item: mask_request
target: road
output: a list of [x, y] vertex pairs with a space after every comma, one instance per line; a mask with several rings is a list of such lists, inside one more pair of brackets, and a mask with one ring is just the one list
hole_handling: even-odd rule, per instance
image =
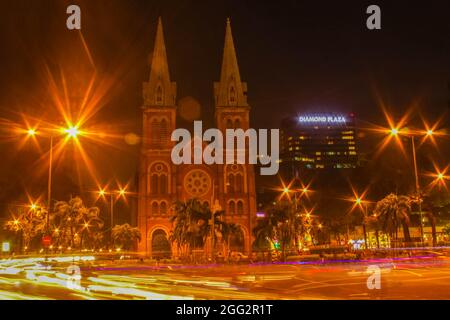
[[[239, 265], [198, 265], [194, 266], [166, 265], [157, 267], [143, 263], [128, 261], [106, 261], [94, 256], [71, 257], [53, 258], [48, 262], [42, 257], [4, 260], [0, 260], [0, 299], [103, 299], [304, 299], [450, 299], [450, 259], [446, 257], [420, 257], [363, 261], [350, 261], [315, 263], [259, 264]], [[369, 266], [378, 266], [381, 288], [369, 290], [367, 284], [368, 277], [374, 274], [367, 271]]]

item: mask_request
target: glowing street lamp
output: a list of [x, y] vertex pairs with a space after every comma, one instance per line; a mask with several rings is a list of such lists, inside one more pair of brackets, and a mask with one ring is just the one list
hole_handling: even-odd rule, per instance
[[[419, 135], [417, 130], [414, 134], [414, 132], [410, 132], [406, 128], [402, 134], [409, 136], [411, 140], [412, 152], [414, 170], [416, 195], [420, 198], [420, 186], [419, 179], [417, 161], [416, 156], [415, 135]], [[422, 245], [424, 245], [424, 240], [423, 219], [423, 215], [422, 211], [421, 202], [420, 199], [418, 203], [421, 225], [421, 235]], [[391, 136], [397, 137], [400, 133], [400, 129], [394, 127], [389, 130]], [[427, 129], [425, 132], [425, 137], [432, 137], [434, 133], [433, 129]], [[424, 133], [422, 130], [420, 133], [422, 136]]]
[[358, 195], [356, 191], [355, 191], [352, 186], [353, 195], [354, 193], [354, 198], [347, 199], [353, 202], [353, 206], [350, 212], [354, 210], [356, 208], [354, 207], [359, 207], [363, 215], [363, 223], [362, 223], [364, 238], [365, 249], [368, 249], [367, 240], [366, 224], [367, 210], [367, 201], [364, 200], [364, 196], [367, 191], [367, 188], [362, 195]]
[[124, 197], [126, 194], [126, 189], [122, 188], [118, 191], [118, 192], [121, 197]]
[[397, 136], [399, 133], [399, 129], [397, 128], [391, 128], [390, 131], [390, 135], [393, 136]]
[[80, 133], [80, 132], [77, 126], [72, 126], [72, 125], [65, 129], [64, 130], [64, 131], [70, 139], [71, 138], [77, 138], [77, 137]]
[[110, 219], [111, 237], [112, 239], [112, 230], [114, 226], [114, 196], [117, 195], [124, 198], [126, 197], [127, 191], [126, 187], [120, 187], [119, 190], [107, 191], [107, 189], [105, 188], [100, 188], [97, 192], [98, 196], [102, 198], [105, 198], [106, 196], [110, 196]]
[[30, 137], [34, 137], [37, 133], [35, 129], [31, 128], [27, 130], [27, 135]]

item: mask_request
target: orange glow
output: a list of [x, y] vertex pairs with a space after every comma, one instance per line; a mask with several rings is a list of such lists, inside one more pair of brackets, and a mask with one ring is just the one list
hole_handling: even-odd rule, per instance
[[426, 176], [428, 176], [432, 178], [432, 182], [427, 187], [433, 189], [436, 185], [440, 188], [444, 187], [447, 191], [447, 187], [446, 180], [450, 180], [450, 176], [447, 173], [449, 169], [449, 165], [442, 170], [438, 168], [436, 164], [434, 164], [435, 170], [435, 172], [426, 174]]
[[27, 130], [27, 135], [31, 137], [35, 136], [36, 134], [36, 130], [32, 128], [31, 128]]
[[399, 132], [399, 129], [395, 128], [391, 128], [390, 130], [390, 134], [393, 136], [397, 136]]
[[344, 198], [344, 200], [345, 200], [352, 203], [352, 206], [349, 212], [353, 212], [356, 208], [363, 209], [363, 206], [368, 203], [370, 202], [366, 200], [365, 199], [366, 195], [368, 191], [368, 188], [367, 188], [360, 194], [357, 192], [353, 186], [351, 186], [353, 196], [352, 197]]
[[126, 194], [126, 189], [120, 189], [118, 192], [120, 196], [124, 197]]
[[64, 131], [68, 136], [70, 138], [77, 138], [77, 137], [80, 133], [78, 127], [76, 126], [69, 126], [68, 128], [64, 129]]

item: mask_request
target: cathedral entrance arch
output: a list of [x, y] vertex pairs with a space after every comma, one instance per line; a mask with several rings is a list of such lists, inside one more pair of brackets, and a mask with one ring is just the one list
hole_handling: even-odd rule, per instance
[[151, 252], [152, 258], [160, 258], [158, 259], [166, 258], [170, 258], [172, 254], [170, 242], [169, 242], [167, 233], [162, 229], [157, 229], [152, 233], [151, 248]]

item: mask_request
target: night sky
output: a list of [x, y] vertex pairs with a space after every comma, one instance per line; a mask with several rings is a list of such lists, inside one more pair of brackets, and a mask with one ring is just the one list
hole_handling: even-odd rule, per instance
[[[226, 18], [230, 16], [242, 79], [248, 83], [248, 99], [252, 108], [251, 119], [253, 128], [277, 128], [282, 117], [305, 111], [355, 112], [357, 118], [367, 122], [385, 124], [376, 97], [378, 93], [393, 113], [399, 116], [415, 101], [419, 101], [418, 115], [421, 111], [432, 122], [449, 109], [450, 53], [450, 2], [445, 0], [417, 1], [209, 1], [94, 0], [78, 1], [35, 0], [0, 0], [0, 123], [11, 121], [22, 123], [21, 113], [55, 122], [62, 121], [49, 94], [46, 69], [59, 81], [64, 73], [70, 97], [79, 97], [80, 89], [86, 87], [93, 69], [84, 50], [79, 32], [66, 30], [66, 6], [77, 3], [82, 9], [82, 34], [90, 51], [98, 75], [97, 88], [101, 97], [87, 126], [114, 133], [113, 146], [89, 143], [85, 146], [96, 170], [97, 182], [103, 184], [115, 180], [132, 182], [136, 173], [139, 145], [128, 145], [123, 138], [127, 133], [141, 133], [142, 82], [149, 76], [148, 56], [152, 49], [158, 15], [162, 16], [171, 77], [178, 85], [178, 99], [189, 96], [199, 101], [205, 123], [212, 125], [213, 105], [213, 82], [219, 79]], [[46, 175], [36, 171], [45, 164], [36, 161], [42, 153], [33, 145], [17, 148], [18, 143], [2, 130], [0, 141], [1, 164], [0, 173], [0, 211], [11, 201], [21, 198], [25, 189], [31, 194], [45, 194]], [[55, 198], [66, 198], [82, 183], [84, 191], [96, 188], [96, 183], [82, 172], [79, 176], [68, 156], [58, 162], [55, 172]], [[382, 11], [382, 30], [370, 31], [366, 28], [366, 9], [369, 4], [379, 4]], [[78, 113], [75, 101], [71, 107], [72, 115]], [[46, 141], [39, 141], [41, 148], [46, 149]]]

